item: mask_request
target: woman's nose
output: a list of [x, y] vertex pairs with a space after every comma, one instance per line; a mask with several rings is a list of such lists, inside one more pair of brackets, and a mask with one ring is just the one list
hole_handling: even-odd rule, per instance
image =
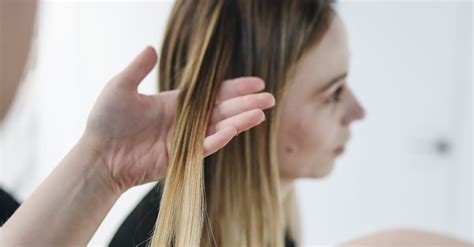
[[349, 92], [349, 99], [347, 102], [347, 110], [345, 115], [343, 119], [343, 125], [347, 125], [357, 120], [362, 120], [366, 115], [366, 111], [356, 98], [350, 90]]
[[361, 120], [365, 118], [366, 114], [366, 112], [364, 108], [356, 98], [355, 100], [356, 105], [355, 108], [356, 108], [355, 112], [354, 116], [355, 114], [355, 120]]

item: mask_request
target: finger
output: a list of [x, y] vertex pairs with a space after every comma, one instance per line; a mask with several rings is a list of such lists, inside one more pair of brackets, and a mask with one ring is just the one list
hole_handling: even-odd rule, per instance
[[204, 145], [204, 149], [205, 157], [210, 155], [216, 152], [220, 149], [222, 148], [230, 142], [234, 136], [236, 136], [238, 132], [235, 128], [231, 127], [228, 127], [212, 135], [205, 138]]
[[226, 119], [222, 121], [215, 125], [211, 125], [208, 129], [208, 134], [213, 134], [219, 131], [229, 127], [234, 127], [240, 133], [249, 129], [259, 124], [265, 120], [265, 115], [262, 110], [258, 109], [254, 109], [237, 115]]
[[150, 46], [148, 46], [120, 73], [116, 77], [118, 83], [123, 86], [134, 88], [136, 89], [140, 83], [149, 73], [154, 67], [157, 61], [157, 55], [154, 49]]
[[215, 106], [211, 118], [211, 124], [217, 123], [225, 119], [241, 113], [255, 109], [267, 109], [275, 105], [275, 99], [272, 94], [265, 92], [263, 93], [253, 94], [232, 98], [225, 101]]
[[257, 92], [264, 89], [265, 85], [262, 79], [255, 77], [239, 77], [241, 78], [232, 79], [224, 81], [222, 84], [216, 99], [217, 103], [222, 102], [228, 99], [249, 94]]

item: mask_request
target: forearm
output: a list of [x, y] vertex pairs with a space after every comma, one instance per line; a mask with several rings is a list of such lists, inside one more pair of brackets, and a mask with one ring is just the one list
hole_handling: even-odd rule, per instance
[[87, 150], [87, 145], [82, 139], [70, 152], [33, 194], [27, 199], [1, 229], [1, 242], [7, 245], [36, 246], [46, 246], [84, 245], [88, 243], [106, 215], [120, 195], [120, 192], [113, 191], [107, 183], [107, 175], [99, 156]]

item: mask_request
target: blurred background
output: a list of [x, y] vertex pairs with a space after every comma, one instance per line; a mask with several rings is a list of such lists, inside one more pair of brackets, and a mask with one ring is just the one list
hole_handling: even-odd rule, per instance
[[[337, 8], [347, 26], [352, 56], [349, 83], [367, 111], [367, 118], [354, 126], [353, 136], [346, 152], [337, 162], [336, 168], [329, 177], [319, 180], [300, 180], [297, 185], [302, 224], [303, 246], [323, 246], [343, 242], [361, 235], [388, 228], [409, 227], [442, 232], [469, 241], [474, 241], [472, 131], [473, 14], [473, 1], [338, 1]], [[84, 129], [88, 113], [106, 82], [148, 44], [159, 50], [167, 19], [174, 1], [59, 1], [44, 0], [40, 3], [37, 30], [28, 71], [13, 108], [0, 131], [0, 184], [22, 201], [39, 185], [73, 146]], [[119, 200], [94, 236], [89, 246], [106, 246], [122, 221], [153, 184], [148, 184], [128, 190]], [[140, 85], [139, 92], [149, 94], [156, 93], [156, 70]]]

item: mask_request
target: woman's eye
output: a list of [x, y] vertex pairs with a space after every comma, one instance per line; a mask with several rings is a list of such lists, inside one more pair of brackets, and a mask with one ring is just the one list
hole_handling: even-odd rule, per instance
[[328, 101], [330, 103], [336, 103], [340, 101], [340, 98], [343, 88], [342, 86], [338, 88], [337, 89], [334, 93], [329, 96]]

